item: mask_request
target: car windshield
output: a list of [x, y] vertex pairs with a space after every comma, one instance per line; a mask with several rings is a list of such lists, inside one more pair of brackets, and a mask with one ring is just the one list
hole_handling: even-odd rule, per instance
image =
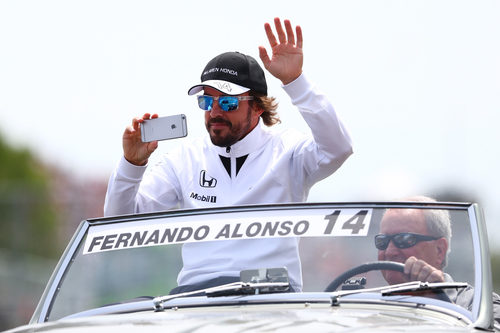
[[[480, 285], [474, 268], [478, 265], [477, 246], [472, 243], [477, 237], [473, 205], [459, 204], [379, 204], [316, 204], [257, 206], [200, 210], [175, 211], [153, 214], [91, 220], [82, 222], [52, 278], [34, 317], [43, 312], [44, 320], [56, 320], [75, 313], [114, 304], [168, 295], [170, 291], [178, 286], [178, 281], [196, 281], [197, 277], [212, 277], [218, 275], [238, 275], [240, 270], [285, 267], [288, 271], [292, 292], [323, 292], [343, 273], [358, 266], [379, 261], [404, 262], [410, 255], [432, 263], [432, 267], [444, 272], [445, 282], [465, 282], [470, 290]], [[393, 267], [375, 265], [367, 271], [342, 280], [335, 290], [362, 290], [408, 282], [402, 272], [392, 271]], [[447, 219], [451, 227], [450, 233], [441, 224], [436, 228], [428, 226], [429, 221], [441, 218]], [[275, 240], [282, 240], [278, 248], [265, 252], [261, 248], [273, 246]], [[421, 227], [412, 218], [422, 218]], [[452, 294], [461, 291], [453, 288]], [[217, 272], [218, 267], [225, 272]]]

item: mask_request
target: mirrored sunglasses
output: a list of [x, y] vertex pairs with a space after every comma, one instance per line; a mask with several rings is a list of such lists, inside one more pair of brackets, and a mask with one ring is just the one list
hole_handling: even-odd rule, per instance
[[402, 249], [409, 248], [413, 246], [422, 241], [427, 241], [436, 240], [442, 237], [437, 237], [417, 234], [413, 233], [399, 233], [390, 235], [386, 234], [379, 234], [375, 236], [375, 245], [378, 250], [386, 250], [391, 240], [393, 241], [393, 243], [397, 248]]
[[239, 105], [239, 101], [246, 100], [252, 100], [255, 98], [252, 96], [218, 96], [198, 95], [197, 98], [199, 107], [203, 110], [207, 111], [211, 111], [213, 107], [214, 99], [218, 101], [219, 107], [224, 111], [228, 112], [237, 110]]

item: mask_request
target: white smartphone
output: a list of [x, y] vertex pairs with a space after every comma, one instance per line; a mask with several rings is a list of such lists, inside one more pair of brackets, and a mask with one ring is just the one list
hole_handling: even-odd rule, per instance
[[187, 127], [186, 116], [183, 114], [177, 114], [179, 115], [168, 116], [145, 120], [141, 125], [141, 138], [143, 142], [147, 142], [165, 140], [184, 137], [187, 136]]

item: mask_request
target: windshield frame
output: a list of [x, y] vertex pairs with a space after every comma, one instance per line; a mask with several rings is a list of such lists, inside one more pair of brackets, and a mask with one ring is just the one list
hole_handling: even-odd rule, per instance
[[469, 206], [468, 210], [471, 228], [471, 233], [473, 242], [474, 260], [476, 267], [479, 265], [479, 269], [475, 269], [475, 278], [476, 284], [480, 284], [481, 288], [475, 288], [474, 293], [474, 301], [472, 311], [471, 311], [475, 327], [493, 327], [492, 280], [491, 267], [491, 263], [486, 225], [483, 212], [480, 208], [478, 204], [474, 203]]
[[480, 265], [479, 269], [475, 269], [475, 286], [473, 307], [471, 312], [473, 325], [479, 327], [492, 327], [493, 322], [491, 297], [492, 287], [491, 272], [488, 241], [486, 231], [486, 226], [482, 211], [477, 204], [465, 203], [435, 202], [430, 203], [414, 202], [345, 202], [335, 203], [326, 202], [322, 203], [275, 204], [265, 205], [252, 205], [203, 209], [184, 209], [153, 213], [128, 215], [84, 220], [80, 224], [64, 252], [51, 277], [36, 309], [30, 323], [39, 323], [49, 321], [49, 315], [59, 289], [77, 254], [79, 249], [89, 230], [93, 226], [118, 223], [128, 221], [141, 221], [160, 218], [173, 218], [183, 216], [191, 216], [235, 212], [247, 212], [251, 211], [312, 209], [325, 208], [329, 209], [336, 208], [370, 208], [375, 209], [404, 208], [444, 209], [465, 211], [468, 213], [473, 246], [475, 266]]

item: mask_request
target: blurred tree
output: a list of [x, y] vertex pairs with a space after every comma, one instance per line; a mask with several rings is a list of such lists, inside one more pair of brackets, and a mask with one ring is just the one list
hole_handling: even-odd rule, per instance
[[27, 149], [17, 149], [10, 147], [0, 136], [0, 247], [14, 252], [29, 253], [47, 257], [53, 257], [58, 254], [56, 210], [50, 192], [50, 180], [48, 171]]
[[78, 225], [84, 218], [101, 216], [107, 182], [106, 179], [79, 179], [72, 174], [67, 174], [62, 169], [43, 163], [29, 150], [10, 146], [0, 136], [0, 296], [0, 331], [19, 326], [28, 322], [43, 291], [46, 283], [62, 251]]
[[463, 189], [459, 190], [449, 188], [451, 189], [447, 189], [435, 192], [435, 194], [430, 196], [439, 201], [450, 202], [469, 202], [480, 203], [479, 199], [475, 193], [471, 191], [464, 191]]
[[493, 280], [493, 289], [498, 293], [500, 290], [500, 279], [495, 279], [495, 277], [500, 277], [500, 253], [491, 253], [492, 272]]

